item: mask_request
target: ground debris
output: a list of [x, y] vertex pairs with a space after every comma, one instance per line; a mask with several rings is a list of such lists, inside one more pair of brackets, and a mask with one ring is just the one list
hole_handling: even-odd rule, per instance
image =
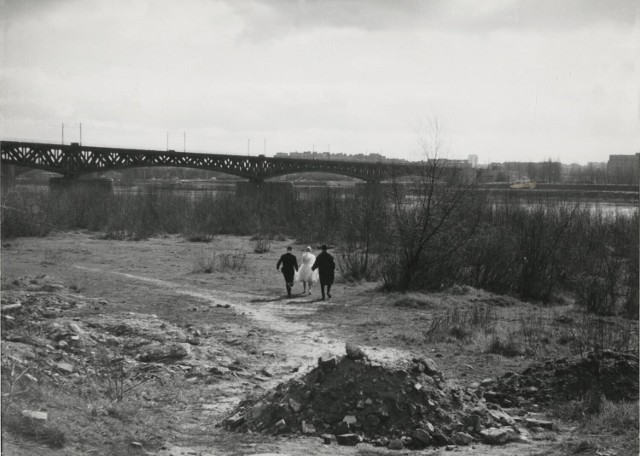
[[[342, 445], [355, 445], [363, 441], [383, 445], [401, 438], [403, 447], [422, 448], [428, 445], [444, 446], [456, 442], [461, 446], [480, 439], [479, 432], [486, 426], [501, 426], [505, 423], [515, 423], [513, 419], [498, 407], [489, 411], [481, 400], [465, 389], [443, 382], [442, 373], [430, 362], [418, 372], [410, 362], [403, 363], [407, 368], [370, 363], [365, 359], [353, 360], [346, 356], [342, 358], [327, 354], [318, 359], [318, 366], [302, 377], [282, 383], [259, 398], [245, 399], [224, 424], [229, 428], [241, 432], [284, 433], [288, 432], [323, 435], [330, 431]], [[434, 373], [435, 379], [426, 374], [425, 370]], [[416, 389], [415, 384], [423, 385]]]
[[582, 356], [569, 357], [542, 363], [535, 363], [520, 373], [509, 373], [500, 378], [494, 383], [489, 384], [487, 390], [481, 387], [479, 391], [488, 401], [504, 406], [522, 406], [530, 404], [544, 404], [579, 400], [590, 395], [603, 396], [612, 401], [637, 400], [639, 389], [639, 365], [638, 354], [621, 353], [608, 350], [590, 351]]

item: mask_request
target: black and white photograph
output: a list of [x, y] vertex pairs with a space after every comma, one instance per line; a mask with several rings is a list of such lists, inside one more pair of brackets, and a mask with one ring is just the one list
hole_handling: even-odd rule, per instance
[[637, 456], [640, 452], [639, 402], [640, 226], [640, 1], [629, 0], [0, 0], [0, 268], [1, 454], [8, 456], [307, 456], [459, 455], [464, 456]]

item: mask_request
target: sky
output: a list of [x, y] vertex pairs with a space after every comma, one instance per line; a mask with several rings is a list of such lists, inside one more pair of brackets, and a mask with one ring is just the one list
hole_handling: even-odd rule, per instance
[[610, 154], [640, 153], [640, 1], [631, 0], [201, 0], [0, 0], [1, 45], [0, 50], [0, 133], [1, 139], [59, 143], [80, 142], [85, 145], [273, 156], [277, 152], [308, 151], [354, 154], [379, 153], [392, 158], [419, 160], [434, 156], [457, 159], [476, 154], [480, 162], [559, 160], [564, 163], [604, 162]]

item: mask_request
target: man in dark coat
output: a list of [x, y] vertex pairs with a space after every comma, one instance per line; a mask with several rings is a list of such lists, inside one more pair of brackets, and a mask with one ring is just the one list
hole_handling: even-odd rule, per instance
[[327, 246], [322, 244], [321, 248], [322, 252], [318, 255], [312, 269], [313, 270], [319, 269], [319, 278], [321, 287], [322, 300], [325, 300], [325, 287], [326, 285], [328, 298], [331, 298], [330, 290], [334, 280], [335, 263], [333, 258], [327, 251]]
[[277, 270], [280, 270], [280, 266], [282, 265], [282, 272], [285, 280], [288, 297], [291, 297], [291, 289], [293, 285], [294, 277], [295, 272], [298, 270], [298, 266], [296, 257], [291, 253], [292, 247], [289, 246], [286, 253], [281, 256], [277, 264]]

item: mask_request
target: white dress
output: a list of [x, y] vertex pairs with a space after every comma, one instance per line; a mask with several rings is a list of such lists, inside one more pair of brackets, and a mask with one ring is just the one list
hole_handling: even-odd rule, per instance
[[304, 252], [301, 261], [301, 265], [295, 275], [295, 281], [302, 282], [310, 282], [314, 283], [318, 282], [318, 270], [312, 271], [312, 267], [316, 259], [316, 256], [308, 252]]

